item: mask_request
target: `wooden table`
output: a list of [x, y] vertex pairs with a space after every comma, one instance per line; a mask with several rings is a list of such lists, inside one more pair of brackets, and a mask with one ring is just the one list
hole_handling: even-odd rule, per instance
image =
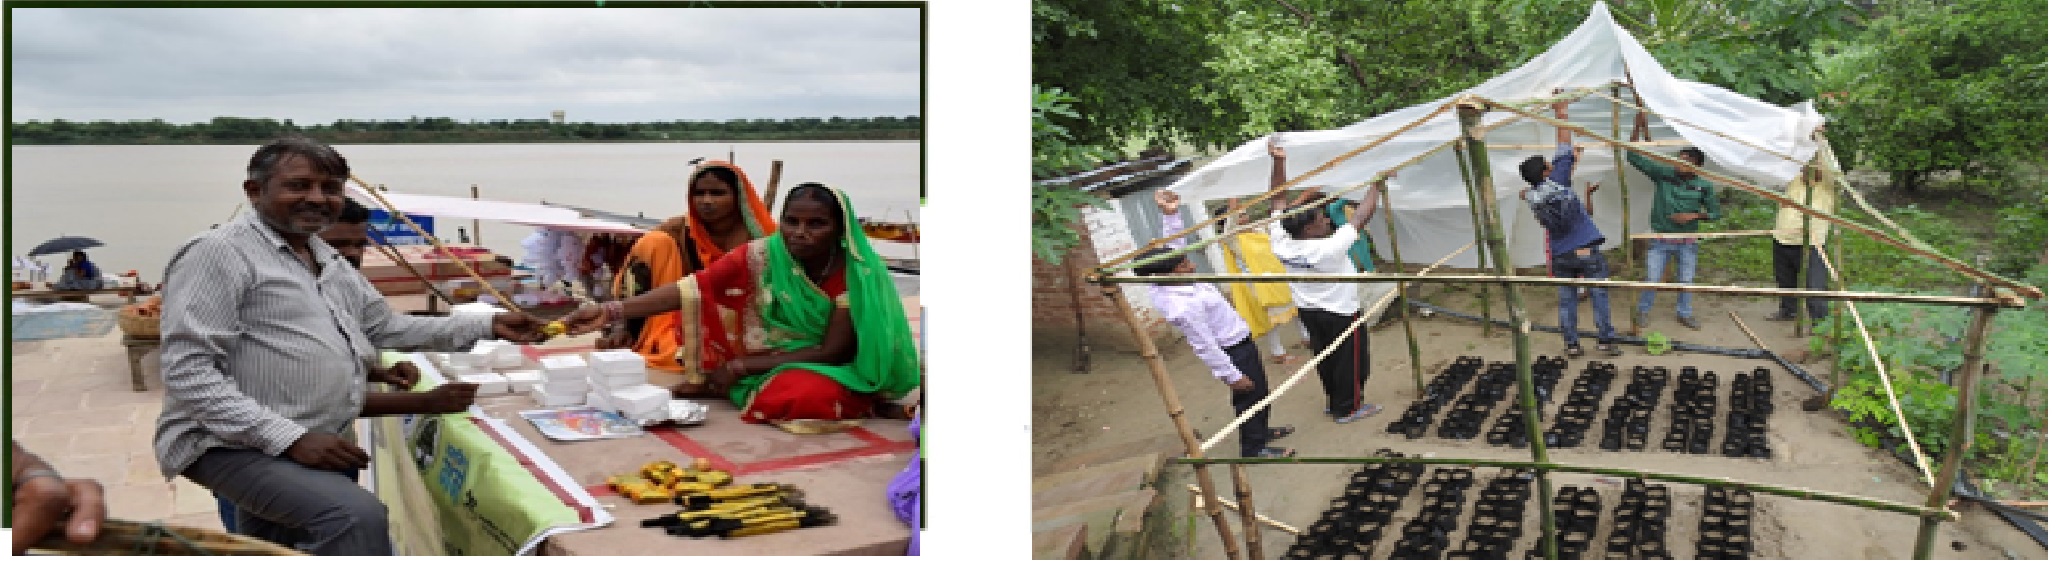
[[143, 377], [143, 371], [141, 366], [143, 357], [152, 349], [159, 347], [162, 341], [158, 336], [144, 337], [131, 336], [125, 334], [121, 342], [127, 350], [127, 355], [131, 370], [132, 383], [134, 391], [148, 391], [147, 386]]
[[107, 288], [94, 290], [16, 290], [11, 292], [10, 296], [36, 301], [58, 300], [71, 299], [75, 301], [87, 301], [93, 294], [113, 294], [124, 296], [129, 304], [137, 303], [137, 294], [135, 288]]

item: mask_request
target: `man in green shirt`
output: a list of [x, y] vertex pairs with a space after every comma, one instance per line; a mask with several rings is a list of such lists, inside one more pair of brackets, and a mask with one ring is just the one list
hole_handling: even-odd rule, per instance
[[[1625, 154], [1630, 165], [1652, 179], [1655, 187], [1650, 223], [1652, 230], [1658, 233], [1690, 233], [1698, 231], [1698, 221], [1715, 219], [1719, 214], [1720, 208], [1713, 184], [1695, 175], [1692, 170], [1678, 165], [1659, 162], [1630, 150]], [[1676, 258], [1677, 283], [1691, 283], [1697, 270], [1696, 238], [1664, 238], [1650, 240], [1646, 260], [1646, 282], [1659, 282], [1669, 258]], [[1700, 329], [1692, 308], [1692, 293], [1682, 291], [1677, 302], [1676, 311], [1680, 322], [1689, 328]], [[1647, 325], [1647, 317], [1655, 298], [1655, 290], [1642, 291], [1633, 324], [1640, 329]], [[1706, 157], [1699, 149], [1690, 147], [1678, 152], [1679, 159], [1693, 166], [1702, 166]]]

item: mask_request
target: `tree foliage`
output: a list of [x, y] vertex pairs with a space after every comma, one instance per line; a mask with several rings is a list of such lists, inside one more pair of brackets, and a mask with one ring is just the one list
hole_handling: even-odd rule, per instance
[[1832, 119], [1830, 136], [1841, 152], [1859, 152], [1869, 168], [1890, 172], [1898, 193], [1918, 194], [1929, 177], [1957, 172], [1969, 184], [1959, 191], [2005, 195], [2009, 199], [2035, 197], [2043, 188], [2019, 173], [2028, 162], [2044, 162], [2046, 139], [2046, 4], [2044, 0], [2009, 0], [1998, 2], [1951, 2], [1904, 0], [1891, 3], [1889, 14], [1873, 21], [1858, 44], [1826, 60], [1824, 67], [1829, 96], [1824, 105]]
[[[1092, 147], [1072, 143], [1070, 129], [1062, 125], [1064, 121], [1081, 118], [1070, 106], [1077, 99], [1059, 89], [1036, 86], [1032, 90], [1033, 171], [1035, 178], [1050, 178], [1099, 160]], [[1032, 242], [1034, 254], [1049, 264], [1060, 263], [1064, 255], [1081, 241], [1073, 226], [1081, 217], [1080, 207], [1095, 202], [1096, 198], [1072, 186], [1037, 184], [1032, 188]]]

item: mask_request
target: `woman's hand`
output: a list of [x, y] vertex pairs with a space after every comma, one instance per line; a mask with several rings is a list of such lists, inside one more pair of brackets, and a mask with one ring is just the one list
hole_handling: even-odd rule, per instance
[[493, 320], [492, 329], [495, 336], [501, 339], [516, 343], [533, 344], [544, 341], [543, 323], [527, 314], [519, 312], [507, 312], [496, 315]]

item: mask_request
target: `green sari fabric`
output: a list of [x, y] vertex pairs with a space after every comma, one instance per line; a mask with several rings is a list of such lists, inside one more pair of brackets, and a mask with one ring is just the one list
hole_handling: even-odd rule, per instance
[[[772, 375], [788, 369], [805, 369], [825, 375], [852, 391], [894, 398], [907, 394], [920, 384], [920, 361], [902, 303], [889, 272], [856, 221], [849, 197], [842, 191], [834, 190], [845, 216], [841, 253], [845, 260], [846, 299], [856, 335], [856, 353], [851, 364], [791, 363], [778, 366], [763, 374], [742, 378], [729, 394], [736, 404], [744, 407]], [[760, 279], [764, 293], [759, 311], [768, 335], [768, 347], [785, 353], [815, 346], [824, 340], [835, 305], [790, 255], [780, 233], [765, 238], [767, 264]]]

